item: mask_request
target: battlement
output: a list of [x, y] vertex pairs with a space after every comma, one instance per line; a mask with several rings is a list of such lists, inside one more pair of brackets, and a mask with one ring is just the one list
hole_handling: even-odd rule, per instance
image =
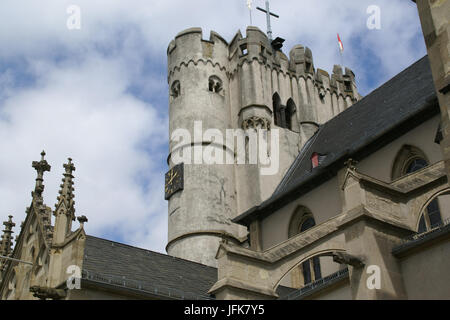
[[168, 72], [169, 78], [178, 67], [187, 66], [191, 63], [197, 65], [200, 61], [204, 64], [209, 63], [225, 72], [232, 77], [244, 63], [251, 63], [256, 60], [265, 67], [292, 78], [310, 78], [318, 87], [344, 97], [349, 96], [353, 99], [358, 99], [359, 95], [356, 90], [355, 76], [352, 70], [346, 67], [344, 73], [341, 66], [335, 65], [331, 75], [323, 70], [315, 68], [312, 50], [300, 44], [293, 47], [290, 51], [288, 57], [280, 50], [273, 49], [266, 34], [257, 27], [249, 26], [246, 30], [246, 38], [239, 30], [229, 43], [215, 31], [211, 31], [210, 36], [208, 40], [203, 39], [203, 32], [201, 28], [190, 28], [178, 33], [170, 43], [167, 50], [168, 58]]
[[169, 77], [175, 68], [180, 68], [183, 64], [187, 66], [190, 63], [198, 64], [200, 62], [207, 63], [218, 64], [220, 68], [226, 68], [229, 62], [228, 55], [228, 49], [229, 45], [227, 41], [217, 33], [211, 30], [209, 40], [203, 39], [203, 32], [201, 28], [189, 28], [177, 34], [174, 40], [171, 41], [167, 49], [168, 61], [168, 73]]

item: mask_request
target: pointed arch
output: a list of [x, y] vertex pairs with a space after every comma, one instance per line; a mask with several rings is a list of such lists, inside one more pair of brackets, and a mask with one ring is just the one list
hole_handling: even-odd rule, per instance
[[428, 166], [429, 161], [424, 152], [420, 149], [414, 146], [410, 145], [404, 145], [398, 152], [394, 160], [391, 173], [391, 179], [394, 180], [399, 178], [411, 172], [410, 166], [412, 165], [414, 161], [420, 161], [421, 159], [427, 163]]
[[174, 99], [178, 97], [181, 93], [181, 88], [180, 81], [178, 80], [174, 80], [171, 86], [170, 92], [170, 96]]
[[[397, 154], [394, 163], [392, 170], [392, 178], [393, 180], [420, 170], [426, 167], [430, 164], [428, 159], [423, 151], [416, 147], [409, 145], [404, 145]], [[432, 229], [442, 224], [442, 216], [438, 199], [436, 194], [427, 203], [421, 211], [417, 224], [416, 229], [418, 233], [422, 233]]]
[[294, 117], [296, 113], [297, 109], [296, 105], [292, 98], [290, 98], [287, 102], [285, 113], [286, 121], [286, 125], [289, 130], [292, 130], [293, 128], [293, 123]]
[[[303, 280], [303, 284], [305, 285], [311, 282], [322, 278], [320, 260], [318, 256], [315, 256], [303, 262], [294, 270], [293, 277], [294, 277], [293, 284], [294, 286], [298, 286], [298, 281], [300, 278]], [[303, 206], [297, 207], [292, 216], [289, 224], [288, 237], [290, 238], [295, 236], [300, 233], [304, 232], [311, 228], [313, 228], [316, 224], [314, 217], [312, 213], [307, 207]]]
[[276, 126], [282, 127], [282, 123], [281, 104], [281, 99], [278, 93], [274, 93], [272, 100], [273, 102], [273, 106], [274, 122]]
[[435, 228], [443, 224], [442, 216], [439, 207], [439, 203], [438, 198], [439, 196], [450, 195], [450, 188], [446, 188], [443, 190], [439, 191], [433, 195], [425, 202], [420, 211], [419, 218], [416, 223], [415, 229], [418, 233], [422, 233]]

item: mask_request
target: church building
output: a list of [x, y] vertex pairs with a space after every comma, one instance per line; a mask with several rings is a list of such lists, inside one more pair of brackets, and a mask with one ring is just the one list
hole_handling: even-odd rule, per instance
[[[288, 56], [282, 51], [283, 41], [250, 25], [244, 35], [239, 31], [229, 43], [214, 31], [206, 40], [200, 28], [191, 28], [179, 33], [168, 45], [169, 123], [170, 137], [165, 192], [168, 203], [168, 228], [167, 255], [88, 235], [83, 229], [88, 217], [75, 215], [74, 163], [71, 158], [63, 167], [63, 179], [54, 209], [44, 203], [44, 174], [52, 169], [42, 151], [40, 160], [31, 163], [38, 174], [26, 218], [16, 230], [12, 215], [5, 222], [0, 244], [0, 299], [44, 299], [67, 300], [94, 299], [282, 299], [286, 300], [331, 299], [450, 299], [450, 95], [450, 1], [416, 0], [428, 54], [365, 97], [359, 95], [354, 71], [336, 64], [331, 73], [315, 67], [312, 50], [302, 45], [293, 46]], [[270, 159], [270, 163], [251, 162], [254, 150]], [[232, 161], [207, 163], [205, 153]], [[72, 221], [80, 221], [80, 228], [73, 230]]]

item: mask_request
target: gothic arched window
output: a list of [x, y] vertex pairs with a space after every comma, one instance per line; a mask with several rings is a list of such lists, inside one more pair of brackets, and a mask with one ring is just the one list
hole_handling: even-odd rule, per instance
[[180, 81], [177, 80], [173, 82], [171, 88], [171, 95], [173, 98], [177, 98], [181, 93], [181, 90]]
[[[321, 279], [321, 275], [320, 260], [317, 256], [302, 263], [302, 270], [304, 282], [305, 285], [313, 281]], [[304, 219], [299, 228], [299, 233], [304, 232], [311, 228], [315, 226], [315, 221], [312, 215], [306, 215]]]
[[274, 122], [276, 126], [283, 127], [283, 124], [281, 112], [281, 100], [278, 94], [276, 92], [273, 96], [273, 108], [274, 118]]
[[296, 107], [294, 101], [291, 99], [289, 99], [287, 105], [286, 110], [285, 108], [286, 127], [287, 128], [290, 130], [292, 130], [292, 122], [294, 118], [294, 114], [296, 111]]
[[[418, 232], [421, 233], [434, 228], [438, 226], [442, 223], [442, 219], [437, 198], [434, 198], [429, 204], [420, 218]], [[422, 158], [414, 158], [407, 163], [405, 167], [405, 174], [409, 174], [415, 172], [424, 168], [428, 166], [428, 162]]]
[[286, 106], [282, 105], [280, 97], [277, 92], [273, 96], [273, 106], [274, 122], [276, 126], [292, 130], [292, 124], [293, 116], [296, 111], [296, 106], [292, 99], [289, 100]]
[[[292, 237], [298, 234], [306, 231], [310, 229], [315, 226], [315, 221], [313, 216], [307, 208], [303, 207], [299, 207], [296, 211], [291, 219], [291, 222], [289, 228], [289, 237]], [[318, 280], [322, 278], [321, 271], [320, 262], [320, 258], [317, 256], [302, 263], [299, 269], [300, 273], [303, 278], [303, 284], [306, 285], [314, 281]]]
[[[419, 149], [413, 146], [405, 145], [398, 153], [395, 160], [392, 174], [392, 178], [396, 179], [408, 174], [411, 174], [428, 166], [429, 163], [424, 153]], [[428, 205], [420, 218], [419, 223], [418, 232], [421, 233], [434, 228], [440, 225], [442, 221], [438, 200], [436, 197]]]

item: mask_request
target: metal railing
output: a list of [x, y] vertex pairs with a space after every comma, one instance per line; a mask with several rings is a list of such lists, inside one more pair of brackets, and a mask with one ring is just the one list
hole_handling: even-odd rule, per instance
[[408, 247], [416, 243], [422, 242], [432, 238], [436, 236], [445, 230], [450, 229], [450, 218], [445, 220], [444, 220], [438, 225], [429, 230], [425, 231], [421, 233], [416, 233], [403, 239], [402, 243], [393, 249], [393, 253], [395, 253], [406, 247]]
[[313, 292], [318, 291], [329, 286], [330, 285], [342, 279], [348, 277], [349, 272], [348, 268], [345, 268], [318, 280], [315, 281], [301, 288], [296, 291], [291, 293], [284, 297], [279, 298], [282, 300], [295, 300], [307, 295]]

